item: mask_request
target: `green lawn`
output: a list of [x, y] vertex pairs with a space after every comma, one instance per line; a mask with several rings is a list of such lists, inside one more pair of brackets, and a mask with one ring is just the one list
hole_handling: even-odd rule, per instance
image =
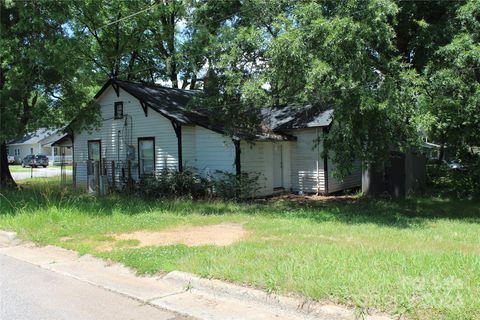
[[[30, 172], [32, 168], [28, 167], [24, 168], [20, 165], [9, 165], [10, 172]], [[72, 170], [72, 165], [67, 165], [66, 164], [65, 169], [70, 170]], [[49, 168], [56, 168], [60, 169], [60, 166], [56, 165], [52, 166], [47, 167]], [[34, 172], [37, 168], [33, 168]], [[43, 167], [42, 168], [43, 170]]]
[[[133, 197], [114, 195], [98, 198], [57, 188], [58, 182], [33, 179], [23, 191], [11, 191], [0, 194], [0, 228], [15, 230], [21, 237], [45, 244], [52, 244], [119, 261], [143, 273], [180, 270], [257, 287], [274, 292], [299, 294], [310, 298], [352, 305], [362, 311], [373, 308], [414, 319], [480, 319], [480, 209], [480, 202], [433, 199], [412, 199], [400, 202], [359, 200], [322, 202], [280, 200], [246, 204], [219, 202], [194, 202], [189, 200], [147, 201]], [[250, 234], [246, 239], [227, 247], [204, 246], [190, 247], [179, 245], [133, 249], [123, 248], [120, 240], [116, 250], [109, 252], [99, 252], [96, 248], [103, 243], [112, 242], [111, 233], [139, 230], [159, 230], [178, 225], [203, 225], [222, 222], [242, 222]], [[63, 237], [69, 237], [70, 241], [59, 241]]]

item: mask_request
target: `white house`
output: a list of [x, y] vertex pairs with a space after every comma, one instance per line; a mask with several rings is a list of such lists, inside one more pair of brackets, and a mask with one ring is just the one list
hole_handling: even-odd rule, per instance
[[290, 106], [272, 109], [264, 109], [263, 114], [265, 131], [256, 135], [255, 141], [249, 142], [240, 137], [230, 138], [223, 133], [221, 125], [212, 125], [207, 114], [186, 109], [187, 104], [197, 92], [123, 81], [112, 79], [105, 84], [95, 97], [101, 109], [102, 122], [100, 128], [93, 130], [84, 129], [73, 133], [74, 154], [76, 181], [80, 184], [87, 184], [88, 176], [92, 171], [89, 160], [102, 160], [106, 169], [106, 175], [111, 180], [113, 164], [116, 180], [122, 180], [129, 170], [133, 179], [139, 179], [140, 176], [164, 169], [182, 170], [187, 167], [193, 168], [202, 176], [213, 175], [219, 170], [235, 173], [242, 172], [252, 172], [260, 174], [261, 194], [268, 195], [285, 190], [304, 193], [319, 193], [326, 194], [361, 186], [361, 172], [359, 167], [353, 174], [342, 181], [335, 179], [330, 172], [334, 164], [322, 154], [322, 138], [331, 122], [332, 110], [321, 111], [311, 106], [299, 109]]
[[53, 144], [67, 135], [56, 129], [41, 128], [36, 131], [27, 134], [21, 138], [9, 142], [7, 146], [7, 151], [9, 155], [14, 156], [16, 163], [20, 163], [25, 156], [33, 154], [42, 154], [48, 156], [49, 160], [49, 165], [60, 161], [61, 151], [66, 153], [65, 154], [64, 160], [72, 160], [72, 152], [71, 145], [61, 150], [60, 147], [52, 146]]

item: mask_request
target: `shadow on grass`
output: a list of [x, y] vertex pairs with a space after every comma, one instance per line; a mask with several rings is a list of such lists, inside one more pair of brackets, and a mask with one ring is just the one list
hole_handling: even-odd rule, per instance
[[[328, 212], [332, 219], [354, 224], [369, 223], [380, 225], [384, 225], [401, 228], [416, 227], [420, 227], [426, 221], [438, 219], [445, 219], [460, 220], [472, 223], [480, 223], [480, 202], [476, 201], [464, 201], [433, 198], [423, 198], [419, 197], [402, 200], [378, 200], [365, 198], [361, 198], [354, 200], [348, 200], [314, 201], [308, 200], [301, 204], [293, 204], [294, 208], [299, 211], [296, 215], [321, 221], [324, 218], [310, 215], [316, 212]], [[285, 205], [292, 207], [291, 202]]]
[[329, 221], [335, 221], [351, 224], [373, 224], [398, 228], [415, 228], [422, 227], [426, 222], [437, 219], [445, 219], [460, 220], [470, 223], [480, 223], [480, 201], [453, 200], [434, 198], [414, 198], [403, 200], [380, 200], [331, 197], [321, 200], [314, 199], [307, 197], [294, 196], [273, 198], [263, 201], [256, 201], [249, 203], [238, 203], [219, 201], [195, 201], [187, 199], [157, 200], [145, 200], [132, 195], [116, 194], [100, 197], [95, 197], [82, 193], [75, 193], [70, 189], [62, 188], [57, 185], [39, 184], [30, 186], [21, 190], [11, 190], [0, 193], [0, 215], [27, 212], [37, 213], [54, 207], [66, 211], [74, 211], [84, 215], [99, 216], [108, 216], [116, 212], [127, 215], [135, 215], [155, 211], [160, 213], [165, 212], [181, 215], [188, 215], [193, 213], [203, 215], [223, 215], [234, 214], [257, 215], [297, 219], [307, 219], [317, 223]]

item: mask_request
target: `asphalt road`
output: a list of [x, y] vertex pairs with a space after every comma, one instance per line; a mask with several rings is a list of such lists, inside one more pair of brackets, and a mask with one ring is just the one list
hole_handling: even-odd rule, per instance
[[30, 264], [4, 255], [0, 255], [0, 319], [43, 320], [87, 320], [108, 319], [125, 320], [129, 319], [183, 320], [188, 318], [167, 311], [161, 310], [149, 305], [145, 305], [140, 302], [95, 286]]
[[[61, 172], [60, 168], [56, 167], [48, 167], [46, 168], [34, 168], [33, 171], [33, 177], [45, 177], [60, 176]], [[32, 174], [30, 170], [26, 172], [13, 172], [11, 173], [14, 180], [21, 180], [31, 178]], [[68, 175], [72, 175], [72, 170], [68, 169], [70, 170], [66, 170], [66, 174]]]

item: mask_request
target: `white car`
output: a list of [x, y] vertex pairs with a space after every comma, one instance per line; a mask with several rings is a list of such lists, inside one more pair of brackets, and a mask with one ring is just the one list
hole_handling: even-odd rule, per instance
[[451, 161], [447, 163], [448, 167], [452, 170], [460, 171], [464, 171], [466, 168], [459, 160], [451, 160]]
[[14, 156], [7, 155], [9, 156], [7, 156], [8, 160], [8, 164], [13, 164], [15, 163], [15, 159]]

